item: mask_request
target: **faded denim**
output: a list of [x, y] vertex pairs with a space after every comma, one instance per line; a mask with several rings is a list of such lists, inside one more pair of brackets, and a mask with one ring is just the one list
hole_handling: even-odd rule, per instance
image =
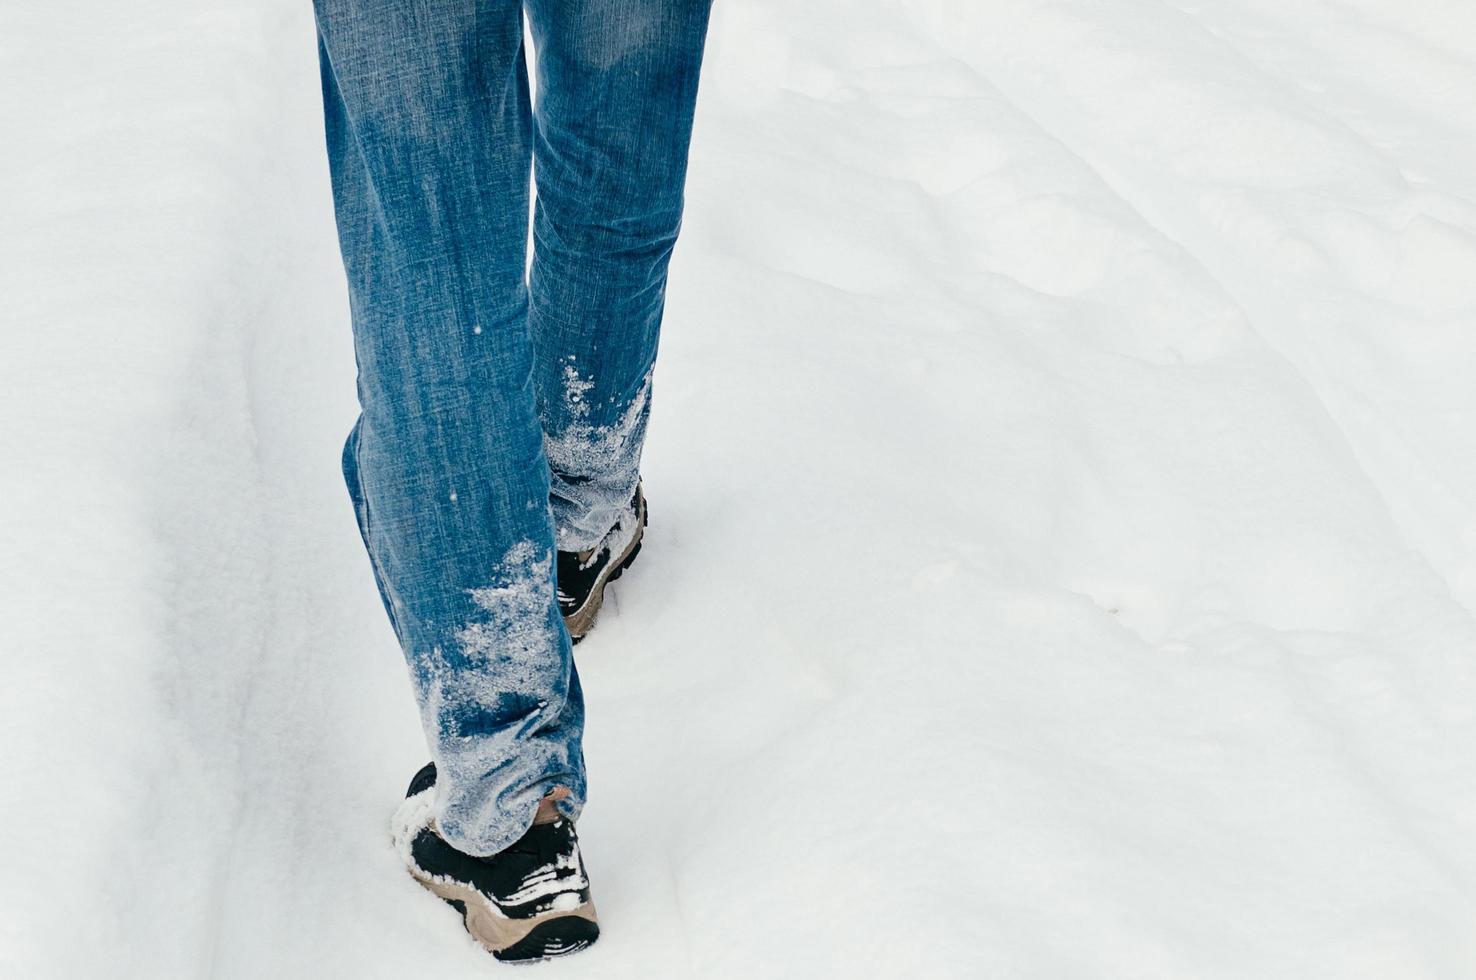
[[[343, 467], [374, 573], [412, 674], [431, 751], [440, 771], [437, 820], [443, 836], [469, 854], [495, 854], [524, 833], [542, 797], [557, 786], [572, 791], [560, 808], [575, 818], [585, 801], [580, 685], [555, 599], [553, 551], [592, 547], [615, 522], [635, 490], [671, 251], [679, 230], [688, 146], [710, 0], [316, 0], [328, 148], [339, 234], [349, 288], [362, 413], [345, 446]], [[537, 105], [532, 104], [524, 46], [525, 14], [537, 54]], [[531, 271], [528, 266], [530, 168], [537, 170]]]

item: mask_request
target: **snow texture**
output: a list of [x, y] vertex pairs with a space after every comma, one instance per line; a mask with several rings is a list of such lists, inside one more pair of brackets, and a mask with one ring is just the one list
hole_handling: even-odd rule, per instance
[[[725, 0], [717, 4], [643, 474], [654, 517], [641, 559], [617, 585], [578, 661], [588, 702], [589, 801], [579, 827], [605, 934], [592, 950], [542, 970], [547, 977], [1185, 978], [1470, 980], [1476, 963], [1476, 7], [1465, 0], [989, 0]], [[415, 709], [336, 468], [354, 409], [354, 370], [322, 142], [309, 3], [23, 1], [0, 6], [0, 296], [0, 650], [1, 976], [32, 978], [476, 978], [498, 968], [402, 869], [384, 824], [426, 754]]]
[[[648, 371], [632, 400], [622, 408], [612, 425], [591, 424], [588, 394], [596, 385], [570, 364], [564, 370], [565, 427], [557, 434], [545, 432], [543, 444], [551, 469], [564, 479], [556, 479], [556, 490], [574, 498], [610, 499], [612, 490], [617, 500], [632, 496], [640, 479], [640, 441], [646, 435], [653, 379]], [[582, 552], [625, 535], [620, 549], [634, 532], [623, 511], [615, 516], [614, 538], [610, 538], [611, 514], [591, 510], [580, 513], [577, 524], [557, 522], [558, 548], [565, 551]], [[592, 478], [599, 482], [601, 493], [592, 495], [585, 493], [581, 485]]]
[[[554, 787], [535, 784], [542, 779], [561, 784], [570, 772], [569, 744], [564, 737], [552, 737], [548, 729], [578, 722], [564, 713], [571, 670], [559, 653], [563, 630], [557, 617], [552, 554], [527, 539], [512, 546], [497, 564], [494, 584], [468, 591], [479, 618], [457, 630], [455, 650], [436, 649], [417, 659], [414, 674], [422, 694], [420, 711], [426, 730], [444, 733], [433, 754], [442, 778], [436, 801], [436, 817], [445, 837], [461, 849], [478, 855], [495, 853], [519, 838], [544, 792]], [[564, 786], [575, 794], [559, 807], [576, 818], [583, 800], [578, 786]], [[489, 733], [485, 715], [489, 708], [502, 725]]]
[[414, 865], [413, 845], [416, 838], [424, 829], [434, 824], [436, 790], [432, 787], [407, 797], [398, 805], [390, 821], [391, 839], [400, 858], [406, 867]]
[[549, 626], [547, 613], [553, 602], [552, 552], [541, 552], [533, 541], [525, 540], [513, 545], [498, 564], [500, 583], [469, 591], [473, 602], [486, 616], [486, 620], [467, 624], [456, 634], [462, 657], [471, 664], [496, 664], [499, 669], [512, 669], [522, 672], [537, 668], [546, 659], [549, 649], [557, 645], [556, 637]]

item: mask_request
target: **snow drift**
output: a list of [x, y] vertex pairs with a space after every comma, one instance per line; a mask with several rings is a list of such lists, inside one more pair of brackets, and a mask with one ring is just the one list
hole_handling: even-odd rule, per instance
[[[581, 829], [606, 936], [549, 976], [1466, 978], [1476, 974], [1476, 451], [1476, 12], [1455, 0], [1175, 3], [1014, 0], [746, 0], [717, 5], [645, 468], [652, 520], [645, 550], [578, 654], [589, 704], [590, 803]], [[398, 867], [386, 821], [424, 752], [410, 693], [335, 471], [353, 408], [352, 358], [321, 143], [310, 5], [69, 1], [5, 8], [0, 210], [0, 552], [4, 829], [0, 972], [15, 977], [476, 977], [497, 969]]]

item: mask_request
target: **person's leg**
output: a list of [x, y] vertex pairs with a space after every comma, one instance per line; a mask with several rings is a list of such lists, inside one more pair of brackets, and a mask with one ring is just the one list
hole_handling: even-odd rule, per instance
[[631, 507], [649, 407], [650, 383], [664, 301], [667, 266], [680, 224], [689, 140], [711, 0], [526, 0], [538, 67], [534, 136], [537, 191], [529, 321], [535, 350], [534, 375], [552, 480], [551, 499], [560, 550], [573, 553], [594, 547]]
[[532, 132], [519, 0], [316, 0], [330, 162], [340, 237], [350, 291], [362, 413], [345, 450], [344, 467], [375, 574], [411, 669], [438, 772], [435, 821], [443, 838], [472, 856], [496, 854], [525, 833], [544, 795], [558, 788], [570, 791], [559, 808], [575, 817], [584, 799], [581, 695], [555, 602], [548, 469], [535, 399], [524, 277]]

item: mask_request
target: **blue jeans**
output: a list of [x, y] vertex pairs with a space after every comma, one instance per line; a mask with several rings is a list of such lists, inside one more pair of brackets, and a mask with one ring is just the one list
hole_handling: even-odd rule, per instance
[[[409, 665], [438, 774], [438, 826], [450, 843], [471, 854], [496, 854], [526, 831], [542, 797], [559, 787], [571, 791], [559, 808], [576, 818], [585, 798], [582, 697], [568, 638], [555, 602], [554, 551], [591, 548], [615, 522], [635, 491], [669, 260], [680, 222], [688, 145], [710, 0], [315, 0], [329, 153], [339, 236], [349, 287], [362, 413], [345, 447], [343, 467], [377, 583]], [[536, 49], [538, 103], [532, 104], [524, 46], [525, 13]], [[528, 267], [530, 171], [537, 171], [532, 264]]]

